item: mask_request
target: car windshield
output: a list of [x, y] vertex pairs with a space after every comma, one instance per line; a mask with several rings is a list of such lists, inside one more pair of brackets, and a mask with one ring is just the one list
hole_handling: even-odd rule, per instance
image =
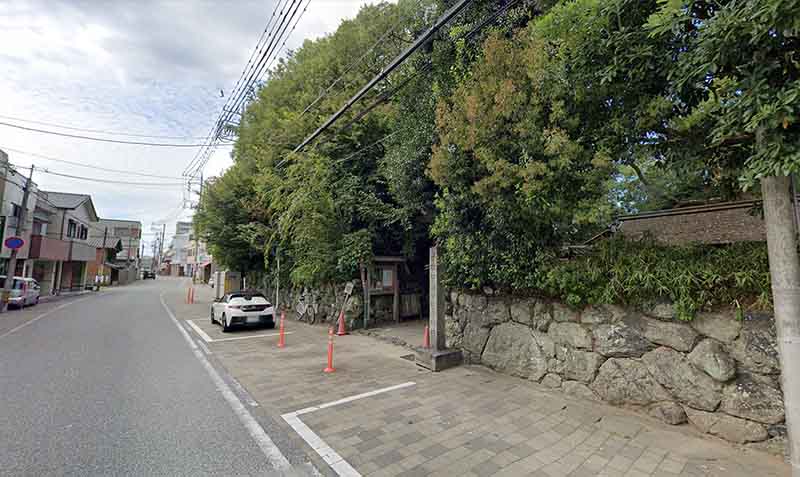
[[231, 295], [229, 302], [230, 304], [247, 305], [260, 305], [269, 304], [266, 298], [262, 295], [255, 294], [257, 295]]
[[15, 279], [13, 282], [13, 289], [18, 290], [24, 289], [23, 288], [24, 280]]

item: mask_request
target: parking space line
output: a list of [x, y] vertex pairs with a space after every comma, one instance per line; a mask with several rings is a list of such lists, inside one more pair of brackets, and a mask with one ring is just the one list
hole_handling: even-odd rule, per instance
[[[195, 323], [193, 322], [196, 320], [184, 320], [205, 342], [210, 343], [232, 341], [239, 340], [257, 338], [279, 336], [279, 333], [273, 333], [252, 335], [224, 338], [212, 338]], [[284, 332], [285, 336], [294, 332]]]
[[[255, 338], [279, 336], [279, 333], [272, 333], [268, 334], [251, 335], [236, 337], [216, 339], [213, 339], [213, 342], [221, 342], [239, 340]], [[284, 332], [285, 336], [291, 334], [294, 332]]]
[[336, 474], [342, 477], [361, 477], [361, 474], [323, 440], [320, 436], [315, 433], [301, 420], [299, 416], [308, 413], [365, 398], [404, 388], [415, 385], [415, 382], [407, 382], [397, 385], [383, 388], [315, 406], [284, 414], [281, 416], [295, 431], [333, 470]]
[[192, 328], [204, 341], [209, 342], [213, 342], [213, 339], [191, 320], [187, 320], [187, 322]]

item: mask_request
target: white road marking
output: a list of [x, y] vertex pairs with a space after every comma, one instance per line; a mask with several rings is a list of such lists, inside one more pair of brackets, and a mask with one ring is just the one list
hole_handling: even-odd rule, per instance
[[178, 328], [198, 359], [206, 370], [217, 388], [264, 454], [273, 467], [277, 470], [282, 472], [290, 469], [291, 465], [288, 460], [278, 448], [260, 425], [205, 357], [187, 331], [180, 323], [166, 304], [162, 292], [160, 299], [162, 306], [174, 324]]
[[[248, 339], [266, 337], [270, 337], [279, 336], [279, 333], [275, 333], [252, 335], [241, 336], [237, 337], [223, 338], [212, 338], [195, 323], [193, 322], [196, 320], [186, 320], [186, 322], [202, 339], [208, 343], [231, 341]], [[291, 334], [294, 332], [285, 332], [285, 335]]]
[[299, 416], [308, 413], [365, 398], [415, 385], [414, 381], [384, 388], [348, 397], [327, 403], [302, 409], [297, 411], [288, 413], [281, 416], [298, 434], [339, 476], [346, 477], [361, 477], [361, 474], [357, 471], [343, 458], [335, 451], [321, 438], [315, 433], [301, 420]]
[[57, 311], [71, 305], [88, 299], [93, 296], [88, 296], [76, 300], [67, 302], [39, 315], [36, 317], [19, 325], [16, 327], [0, 335], [0, 339], [11, 334]]
[[[239, 340], [249, 339], [253, 338], [270, 337], [279, 336], [279, 333], [272, 333], [268, 334], [251, 335], [236, 337], [216, 339], [213, 339], [212, 342], [221, 342]], [[288, 335], [294, 332], [284, 332], [284, 335]]]
[[193, 320], [188, 320], [186, 321], [194, 330], [204, 341], [209, 342], [213, 342], [213, 339], [198, 326], [195, 324]]

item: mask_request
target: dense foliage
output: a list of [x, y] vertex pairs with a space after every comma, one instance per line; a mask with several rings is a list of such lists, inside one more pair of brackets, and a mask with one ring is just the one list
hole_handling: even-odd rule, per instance
[[634, 305], [651, 305], [661, 302], [674, 302], [677, 318], [686, 320], [691, 319], [698, 310], [734, 305], [741, 310], [753, 306], [762, 309], [771, 307], [769, 274], [766, 243], [741, 243], [723, 247], [693, 246], [665, 247], [649, 241], [635, 242], [620, 240], [610, 240], [601, 244], [589, 255], [568, 261], [560, 261], [550, 265], [537, 290], [572, 305], [616, 303]]
[[615, 215], [667, 207], [686, 200], [727, 199], [758, 192], [753, 186], [764, 175], [797, 173], [800, 165], [800, 56], [800, 0], [666, 0], [476, 1], [310, 147], [295, 155], [291, 150], [455, 2], [451, 0], [402, 0], [369, 5], [327, 37], [306, 42], [275, 69], [243, 116], [233, 155], [235, 164], [209, 187], [197, 215], [198, 228], [222, 264], [241, 270], [272, 270], [278, 255], [287, 278], [297, 285], [315, 285], [353, 277], [359, 263], [387, 253], [421, 261], [432, 242], [441, 244], [449, 284], [477, 288], [485, 285], [545, 292], [573, 302], [675, 300], [686, 317], [699, 307], [731, 302], [746, 295], [768, 303], [763, 246], [747, 245], [709, 249], [701, 247], [670, 249], [649, 244], [607, 243], [594, 255], [568, 262], [558, 260], [562, 246], [579, 243], [608, 226]]

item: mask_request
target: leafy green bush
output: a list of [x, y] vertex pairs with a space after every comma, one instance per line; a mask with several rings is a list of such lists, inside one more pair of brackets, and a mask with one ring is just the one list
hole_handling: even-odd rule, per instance
[[673, 302], [679, 319], [690, 321], [698, 310], [727, 305], [771, 308], [770, 281], [766, 243], [740, 243], [723, 246], [698, 245], [670, 247], [647, 241], [636, 242], [613, 239], [598, 245], [590, 255], [572, 260], [554, 263], [539, 275], [541, 280], [536, 288], [543, 293], [573, 305], [613, 303], [639, 305], [666, 300]]

